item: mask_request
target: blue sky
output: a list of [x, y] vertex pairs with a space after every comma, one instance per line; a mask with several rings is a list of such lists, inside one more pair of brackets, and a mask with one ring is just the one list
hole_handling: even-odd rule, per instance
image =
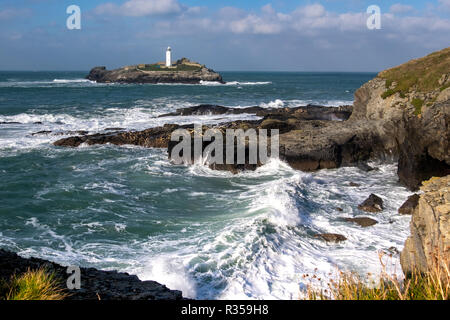
[[[378, 71], [443, 48], [450, 46], [450, 0], [405, 1], [401, 0], [325, 0], [321, 1], [303, 0], [230, 0], [224, 1], [202, 0], [0, 0], [0, 70], [87, 70], [96, 65], [106, 65], [109, 69], [130, 64], [155, 62], [163, 60], [165, 48], [169, 45], [173, 48], [174, 58], [187, 57], [205, 64], [217, 70], [339, 71]], [[81, 8], [81, 30], [67, 30], [66, 25], [66, 8], [73, 3]], [[369, 5], [378, 5], [381, 9], [381, 30], [369, 30], [365, 24], [369, 15], [365, 12]]]

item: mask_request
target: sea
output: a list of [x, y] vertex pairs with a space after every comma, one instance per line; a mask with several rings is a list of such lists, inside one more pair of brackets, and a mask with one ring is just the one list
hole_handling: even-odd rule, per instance
[[[197, 299], [301, 299], [307, 286], [325, 287], [341, 271], [353, 271], [365, 276], [378, 275], [384, 268], [401, 277], [399, 254], [409, 233], [410, 217], [398, 215], [397, 210], [411, 193], [398, 183], [396, 163], [369, 163], [376, 169], [368, 172], [357, 168], [341, 168], [308, 173], [294, 170], [277, 158], [254, 171], [235, 174], [212, 170], [201, 164], [176, 166], [170, 162], [166, 150], [129, 146], [98, 145], [75, 148], [54, 147], [51, 143], [68, 135], [68, 131], [106, 132], [109, 128], [140, 130], [170, 123], [186, 124], [193, 123], [211, 124], [242, 119], [259, 119], [252, 114], [157, 117], [180, 108], [204, 104], [215, 104], [235, 108], [254, 106], [269, 108], [297, 107], [312, 104], [335, 106], [352, 104], [354, 92], [363, 84], [374, 77], [371, 73], [222, 72], [226, 84], [203, 82], [197, 85], [100, 84], [84, 79], [88, 72], [0, 72], [0, 248], [16, 252], [22, 256], [44, 258], [61, 264], [121, 271], [136, 275], [142, 280], [154, 280], [182, 292], [185, 297]], [[362, 212], [357, 208], [373, 192], [384, 200], [385, 211], [376, 214]], [[343, 218], [368, 216], [379, 221], [375, 226], [366, 228], [347, 222]], [[325, 242], [314, 237], [318, 233], [336, 233], [344, 235], [348, 240], [337, 244]], [[49, 134], [32, 135], [41, 131], [53, 131]], [[350, 181], [360, 186], [350, 186]]]

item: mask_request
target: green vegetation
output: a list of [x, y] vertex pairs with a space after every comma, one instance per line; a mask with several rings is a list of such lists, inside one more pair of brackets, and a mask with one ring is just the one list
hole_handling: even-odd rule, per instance
[[383, 99], [385, 99], [390, 96], [396, 93], [396, 91], [392, 89], [389, 89], [386, 91], [381, 95]]
[[193, 65], [189, 65], [183, 64], [177, 65], [172, 68], [168, 68], [164, 66], [162, 66], [158, 64], [146, 64], [144, 68], [137, 66], [138, 70], [147, 71], [158, 71], [162, 72], [191, 71], [197, 71], [201, 70], [201, 67]]
[[337, 281], [330, 280], [325, 290], [318, 290], [308, 287], [306, 294], [308, 300], [450, 300], [450, 272], [448, 268], [449, 260], [438, 259], [435, 267], [424, 274], [418, 273], [411, 274], [404, 280], [399, 280], [394, 276], [389, 276], [385, 271], [385, 265], [382, 263], [383, 271], [378, 280], [379, 281], [368, 281], [353, 273], [340, 272]]
[[20, 275], [14, 275], [9, 282], [5, 281], [0, 282], [0, 300], [62, 300], [68, 296], [68, 295], [60, 285], [60, 282], [55, 273], [49, 272], [43, 268], [35, 270], [30, 270]]
[[[384, 99], [398, 92], [404, 95], [404, 96], [413, 89], [419, 92], [429, 92], [439, 88], [439, 80], [444, 73], [449, 72], [450, 68], [450, 47], [437, 52], [433, 53], [425, 57], [408, 62], [400, 66], [381, 72], [378, 76], [381, 78], [386, 80], [386, 87], [388, 90], [382, 94], [383, 99]], [[396, 81], [396, 88], [390, 89], [391, 85]]]
[[421, 114], [421, 111], [424, 101], [420, 99], [416, 98], [414, 98], [411, 103], [415, 108], [414, 114], [417, 116]]

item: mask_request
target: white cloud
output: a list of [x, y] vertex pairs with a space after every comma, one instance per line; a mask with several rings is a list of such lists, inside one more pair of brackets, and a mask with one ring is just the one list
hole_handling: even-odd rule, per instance
[[113, 3], [105, 3], [100, 5], [94, 9], [95, 13], [100, 15], [105, 14], [111, 14], [129, 16], [135, 17], [151, 15], [161, 15], [165, 14], [178, 13], [182, 11], [182, 7], [177, 0], [129, 0], [119, 6]]
[[31, 10], [29, 9], [19, 9], [11, 8], [8, 8], [0, 10], [0, 20], [6, 20], [24, 17], [30, 16], [31, 14]]
[[401, 3], [396, 3], [391, 6], [389, 11], [394, 14], [396, 13], [398, 14], [405, 13], [409, 12], [413, 10], [413, 7], [409, 5], [399, 4]]
[[279, 33], [282, 29], [281, 25], [275, 22], [270, 22], [263, 18], [259, 17], [255, 15], [249, 15], [242, 20], [231, 21], [230, 28], [233, 33], [242, 33], [265, 34], [275, 34]]
[[311, 4], [313, 5], [308, 5], [304, 7], [299, 8], [294, 12], [300, 14], [308, 18], [317, 18], [323, 16], [326, 12], [325, 8], [320, 4]]
[[439, 0], [439, 2], [442, 8], [447, 9], [445, 10], [450, 10], [450, 0]]

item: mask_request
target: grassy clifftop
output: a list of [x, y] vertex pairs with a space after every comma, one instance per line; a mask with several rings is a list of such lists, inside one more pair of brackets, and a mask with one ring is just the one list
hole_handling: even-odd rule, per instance
[[386, 80], [386, 91], [383, 95], [384, 99], [398, 92], [402, 97], [408, 93], [413, 91], [423, 93], [427, 93], [435, 91], [443, 91], [450, 86], [450, 47], [431, 54], [422, 58], [413, 60], [399, 66], [380, 72], [378, 77]]

